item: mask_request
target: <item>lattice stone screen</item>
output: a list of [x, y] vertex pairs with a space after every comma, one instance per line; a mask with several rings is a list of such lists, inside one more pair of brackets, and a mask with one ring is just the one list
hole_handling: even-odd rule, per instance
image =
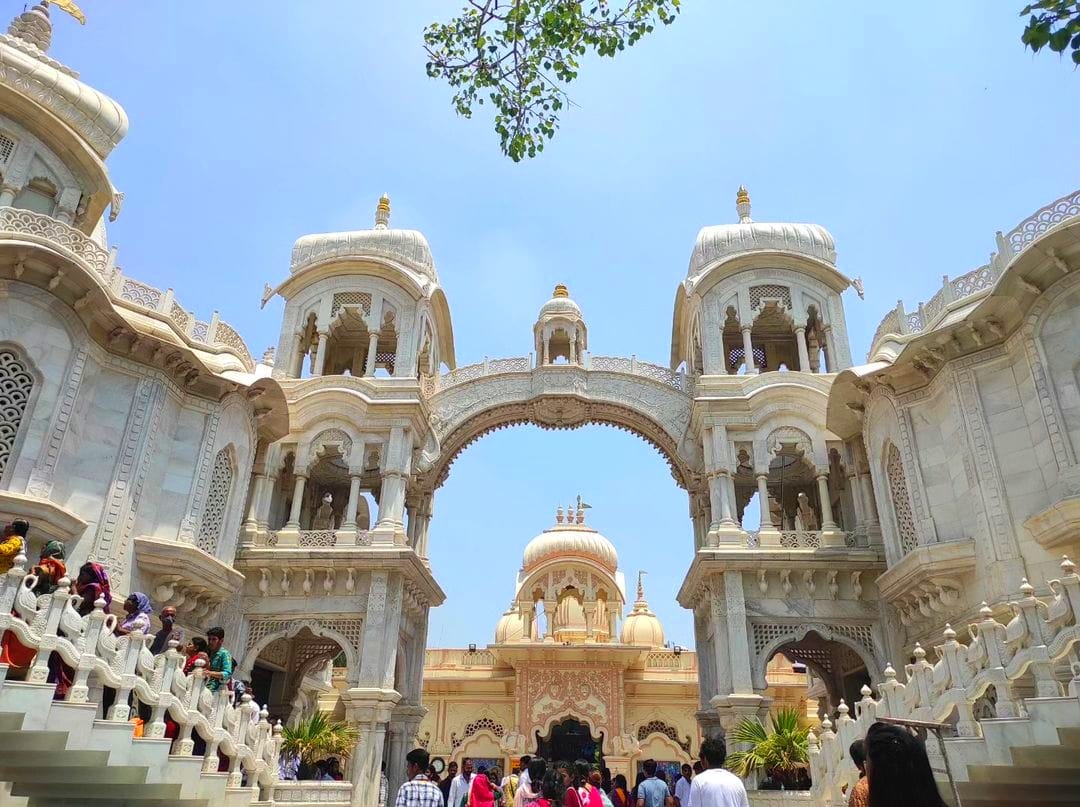
[[196, 546], [214, 556], [217, 550], [226, 515], [233, 482], [233, 470], [228, 448], [223, 448], [216, 455], [203, 516]]
[[886, 470], [901, 549], [906, 554], [916, 548], [918, 544], [917, 533], [900, 452], [895, 445], [890, 444], [887, 455]]
[[34, 385], [34, 380], [27, 366], [12, 349], [0, 349], [0, 477], [4, 472], [7, 464], [14, 451], [14, 446]]
[[8, 162], [12, 155], [16, 144], [13, 139], [1, 133], [0, 134], [0, 164], [4, 164]]
[[790, 290], [784, 286], [771, 284], [751, 287], [749, 290], [750, 301], [752, 310], [756, 310], [760, 308], [763, 300], [768, 299], [779, 300], [781, 304], [789, 310], [792, 308]]

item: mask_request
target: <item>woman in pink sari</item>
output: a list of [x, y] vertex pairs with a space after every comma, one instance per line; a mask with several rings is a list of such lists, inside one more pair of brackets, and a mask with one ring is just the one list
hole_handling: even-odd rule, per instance
[[495, 796], [497, 792], [501, 795], [500, 789], [489, 780], [486, 767], [480, 765], [472, 781], [468, 801], [469, 807], [495, 807]]

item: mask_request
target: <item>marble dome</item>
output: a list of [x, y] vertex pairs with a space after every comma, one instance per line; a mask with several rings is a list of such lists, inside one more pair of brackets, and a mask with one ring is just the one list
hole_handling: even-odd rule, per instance
[[541, 307], [538, 318], [542, 320], [552, 316], [560, 316], [575, 319], [583, 318], [582, 312], [577, 303], [570, 298], [567, 287], [561, 283], [555, 286], [552, 298]]
[[611, 541], [594, 529], [585, 525], [583, 511], [579, 511], [575, 522], [571, 516], [564, 518], [562, 508], [558, 509], [556, 525], [546, 530], [531, 540], [525, 548], [523, 556], [523, 570], [530, 571], [546, 559], [564, 556], [585, 557], [595, 561], [613, 573], [617, 570], [618, 562], [617, 552]]
[[666, 644], [662, 625], [659, 619], [651, 610], [645, 598], [642, 577], [639, 573], [637, 597], [630, 614], [625, 618], [621, 632], [620, 639], [623, 644], [656, 648], [662, 648]]

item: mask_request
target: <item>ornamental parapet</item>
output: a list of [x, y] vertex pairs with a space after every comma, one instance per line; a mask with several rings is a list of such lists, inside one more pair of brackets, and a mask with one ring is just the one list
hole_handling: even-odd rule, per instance
[[245, 343], [236, 330], [214, 313], [209, 321], [200, 320], [176, 301], [172, 289], [162, 290], [126, 276], [116, 262], [116, 250], [107, 250], [79, 230], [49, 216], [20, 208], [0, 207], [0, 240], [28, 241], [49, 247], [82, 267], [89, 277], [93, 278], [115, 306], [150, 316], [164, 324], [187, 345], [198, 350], [229, 353], [237, 358], [248, 372], [254, 372], [255, 364]]
[[944, 276], [941, 289], [925, 303], [919, 303], [915, 310], [907, 312], [902, 301], [882, 319], [872, 339], [868, 357], [874, 355], [881, 340], [887, 337], [904, 337], [934, 329], [948, 318], [957, 308], [966, 307], [987, 294], [994, 287], [1009, 263], [1050, 229], [1066, 221], [1080, 216], [1080, 190], [1076, 190], [1036, 211], [1003, 236], [1000, 231], [996, 234], [997, 252], [992, 254], [990, 262], [954, 279]]
[[[421, 391], [426, 398], [440, 392], [485, 377], [518, 374], [528, 374], [537, 369], [534, 355], [522, 357], [491, 359], [458, 368], [444, 375], [426, 375], [421, 378]], [[694, 388], [693, 378], [683, 373], [676, 373], [663, 366], [638, 360], [636, 356], [626, 357], [613, 357], [586, 355], [583, 368], [589, 373], [609, 373], [648, 379], [692, 397]], [[581, 369], [573, 365], [544, 365], [545, 372], [565, 366], [569, 369]]]

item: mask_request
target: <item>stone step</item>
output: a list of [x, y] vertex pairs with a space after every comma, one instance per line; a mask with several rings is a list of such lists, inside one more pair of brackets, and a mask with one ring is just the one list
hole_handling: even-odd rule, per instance
[[37, 763], [30, 765], [14, 765], [6, 757], [0, 761], [0, 780], [22, 783], [46, 783], [50, 782], [94, 785], [101, 784], [145, 784], [147, 769], [142, 767], [117, 765], [113, 766], [104, 765], [100, 766], [67, 765], [66, 754], [75, 752], [65, 752], [55, 756], [55, 764], [50, 764], [39, 756]]
[[[1076, 788], [1053, 785], [1034, 786], [1029, 784], [986, 782], [966, 782], [957, 784], [963, 807], [1031, 807], [1080, 807], [1080, 792]], [[953, 795], [947, 787], [941, 787], [942, 795], [946, 802], [951, 805], [956, 804]]]
[[971, 783], [1009, 783], [1039, 785], [1061, 785], [1075, 787], [1080, 787], [1080, 768], [1040, 768], [1021, 766], [973, 765], [968, 768]]
[[121, 800], [144, 805], [147, 800], [177, 804], [181, 803], [180, 794], [180, 785], [172, 784], [98, 784], [92, 787], [87, 787], [77, 783], [55, 782], [30, 782], [20, 781], [13, 783], [12, 791], [13, 795], [29, 797], [33, 804], [44, 798], [57, 799], [67, 799], [69, 803], [114, 804]]
[[0, 730], [0, 752], [19, 751], [31, 751], [46, 752], [63, 751], [66, 747], [67, 736], [65, 732], [17, 730]]
[[33, 807], [72, 807], [76, 804], [93, 804], [108, 805], [108, 807], [216, 807], [216, 803], [203, 799], [194, 800], [190, 799], [132, 799], [111, 797], [112, 800], [98, 800], [94, 798], [89, 799], [82, 797], [76, 803], [66, 797], [52, 798], [36, 797], [32, 803]]
[[1011, 753], [1014, 764], [1025, 767], [1046, 768], [1075, 768], [1080, 767], [1080, 756], [1075, 748], [1056, 745], [1036, 745], [1023, 747], [1012, 747]]
[[[108, 765], [109, 755], [107, 751], [79, 750], [64, 750], [63, 755], [63, 765], [70, 767], [95, 767]], [[1, 762], [5, 767], [18, 768], [25, 766], [39, 765], [42, 761], [42, 753], [37, 751], [17, 750], [4, 752]]]
[[1062, 746], [1074, 748], [1080, 748], [1080, 728], [1076, 727], [1069, 727], [1067, 728], [1059, 728], [1058, 731], [1060, 742]]

